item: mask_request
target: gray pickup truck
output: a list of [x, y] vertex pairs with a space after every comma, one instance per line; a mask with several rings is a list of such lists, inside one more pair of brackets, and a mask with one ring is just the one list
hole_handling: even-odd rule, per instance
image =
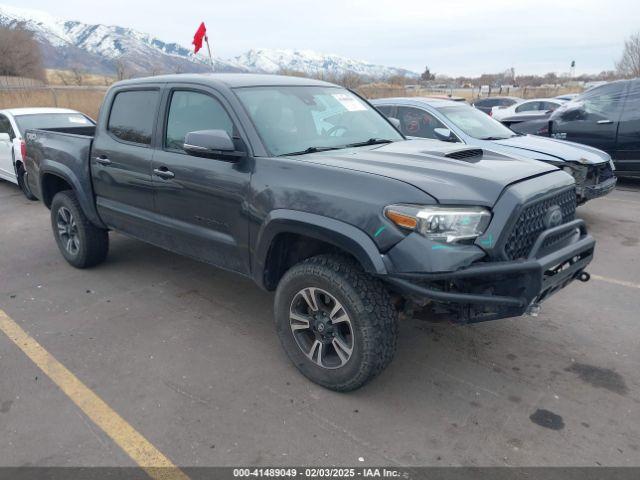
[[284, 349], [298, 369], [314, 382], [340, 392], [358, 388], [383, 370], [395, 356], [398, 312], [429, 309], [463, 323], [520, 316], [575, 279], [586, 281], [595, 243], [580, 220], [575, 218], [576, 197], [573, 177], [551, 165], [443, 142], [405, 139], [392, 123], [356, 94], [323, 81], [267, 75], [226, 74], [218, 75], [173, 75], [119, 82], [108, 90], [94, 132], [27, 130], [26, 161], [31, 190], [50, 209], [53, 233], [63, 257], [77, 268], [93, 267], [106, 259], [110, 229], [251, 278], [261, 287], [274, 292], [276, 330]]

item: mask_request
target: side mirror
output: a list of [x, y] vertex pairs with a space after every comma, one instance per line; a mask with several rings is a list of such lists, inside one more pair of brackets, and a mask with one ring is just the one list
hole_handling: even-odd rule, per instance
[[11, 140], [10, 135], [7, 133], [0, 133], [0, 141], [5, 142], [10, 142]]
[[231, 157], [238, 158], [244, 156], [244, 153], [236, 151], [233, 141], [229, 135], [225, 130], [203, 130], [190, 132], [186, 134], [183, 146], [184, 151], [192, 155], [206, 157]]
[[388, 117], [388, 120], [398, 129], [402, 128], [401, 127], [401, 123], [400, 120], [394, 117]]
[[449, 142], [456, 142], [456, 140], [452, 133], [450, 129], [446, 128], [434, 128], [434, 134], [436, 135], [437, 139], [442, 141]]

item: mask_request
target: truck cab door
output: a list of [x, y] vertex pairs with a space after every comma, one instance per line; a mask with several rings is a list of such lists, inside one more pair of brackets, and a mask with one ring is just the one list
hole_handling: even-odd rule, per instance
[[191, 131], [212, 130], [225, 130], [234, 140], [237, 150], [247, 150], [237, 128], [239, 124], [225, 100], [214, 91], [190, 86], [175, 87], [166, 92], [163, 110], [163, 122], [153, 160], [153, 182], [155, 194], [155, 211], [160, 232], [158, 239], [166, 249], [198, 258], [225, 269], [247, 274], [249, 270], [247, 202], [253, 159], [249, 156], [238, 158], [213, 158], [190, 155], [183, 150], [185, 135]]
[[605, 151], [615, 158], [617, 131], [626, 87], [626, 83], [615, 82], [598, 87], [583, 94], [578, 101], [572, 102], [552, 116], [551, 137], [588, 145]]
[[614, 157], [615, 164], [620, 173], [625, 173], [640, 177], [640, 80], [635, 80], [630, 84], [619, 125], [616, 151]]
[[143, 89], [118, 90], [104, 103], [110, 111], [102, 113], [92, 148], [90, 163], [98, 213], [108, 226], [148, 241], [152, 235], [150, 217], [153, 212], [153, 187], [151, 177], [152, 139], [160, 101], [160, 89], [147, 87]]

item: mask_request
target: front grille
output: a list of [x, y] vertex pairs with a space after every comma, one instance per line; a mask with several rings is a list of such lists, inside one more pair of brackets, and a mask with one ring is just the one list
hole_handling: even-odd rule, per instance
[[507, 238], [504, 249], [507, 259], [513, 260], [527, 257], [540, 234], [547, 228], [545, 225], [545, 216], [550, 208], [556, 205], [559, 206], [562, 213], [562, 224], [575, 219], [576, 201], [576, 196], [575, 189], [571, 188], [560, 193], [525, 205]]

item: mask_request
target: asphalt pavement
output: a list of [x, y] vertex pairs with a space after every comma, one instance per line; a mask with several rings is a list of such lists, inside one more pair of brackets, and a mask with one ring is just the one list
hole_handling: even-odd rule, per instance
[[59, 361], [70, 373], [55, 383], [34, 361], [39, 349], [24, 350], [0, 330], [0, 466], [135, 466], [124, 445], [116, 441], [64, 389], [64, 379], [75, 378], [159, 452], [178, 466], [264, 465], [525, 466], [640, 465], [640, 183], [626, 182], [606, 198], [595, 200], [577, 210], [598, 242], [590, 283], [575, 282], [543, 304], [540, 316], [501, 320], [469, 326], [457, 326], [414, 319], [401, 322], [397, 358], [382, 375], [359, 391], [339, 395], [308, 382], [288, 361], [275, 336], [271, 294], [261, 291], [251, 281], [113, 233], [108, 261], [93, 270], [75, 270], [63, 260], [52, 237], [48, 210], [40, 203], [27, 201], [15, 186], [0, 181], [0, 309], [50, 356], [45, 362]]

